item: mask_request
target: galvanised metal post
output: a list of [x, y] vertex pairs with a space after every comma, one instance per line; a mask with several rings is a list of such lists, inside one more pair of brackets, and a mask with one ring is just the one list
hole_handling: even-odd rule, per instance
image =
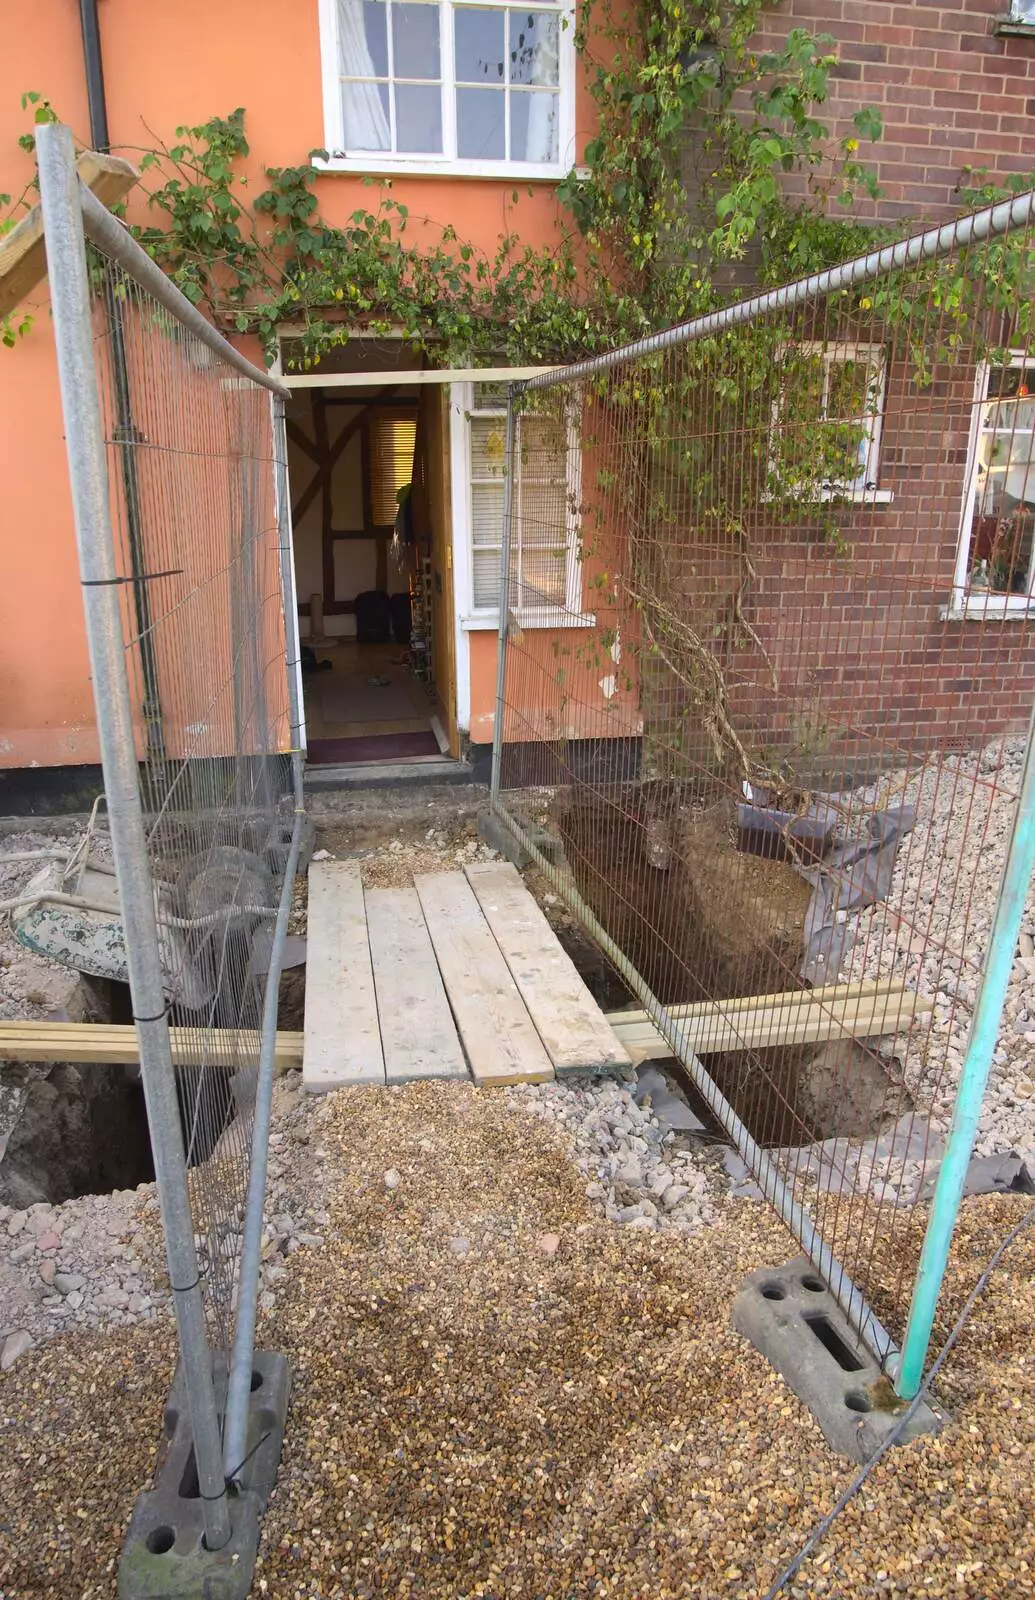
[[247, 1454], [248, 1414], [255, 1336], [275, 1058], [279, 979], [300, 849], [304, 814], [300, 736], [300, 704], [297, 673], [297, 618], [291, 550], [284, 401], [274, 397], [272, 408], [281, 589], [284, 617], [294, 813], [294, 823], [271, 950], [262, 1017], [248, 1187], [245, 1208], [236, 1317], [225, 1414], [224, 1463], [228, 1480], [236, 1476]]
[[119, 606], [119, 588], [129, 575], [116, 572], [80, 196], [71, 131], [59, 124], [38, 126], [36, 140], [48, 269], [84, 607], [106, 793], [143, 1082], [182, 1362], [187, 1383], [193, 1440], [208, 1548], [218, 1550], [229, 1541], [231, 1530], [209, 1349], [207, 1343], [158, 939], [139, 789], [132, 713]]
[[890, 1365], [897, 1394], [911, 1400], [920, 1388], [934, 1320], [998, 1034], [1027, 895], [1035, 866], [1035, 712], [1033, 708], [1014, 823], [991, 929], [986, 959], [949, 1133], [945, 1155], [938, 1174], [900, 1358]]
[[516, 423], [514, 399], [514, 385], [509, 385], [508, 391], [504, 457], [506, 464], [503, 492], [503, 520], [499, 598], [499, 624], [496, 701], [490, 793], [490, 805], [494, 806], [499, 796], [501, 771], [506, 671], [506, 649], [509, 630], [510, 582], [513, 511], [513, 488], [516, 469]]
[[281, 582], [284, 612], [286, 662], [287, 666], [293, 785], [297, 805], [302, 805], [302, 775], [304, 708], [301, 672], [301, 657], [296, 584], [293, 559], [291, 510], [287, 460], [286, 411], [284, 398], [278, 394], [271, 401], [273, 429], [276, 504], [278, 524]]

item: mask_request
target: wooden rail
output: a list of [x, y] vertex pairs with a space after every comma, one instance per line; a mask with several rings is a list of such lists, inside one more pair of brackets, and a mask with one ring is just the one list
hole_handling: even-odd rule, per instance
[[[679, 1031], [687, 1049], [699, 1055], [811, 1043], [839, 1037], [869, 1037], [896, 1033], [908, 1027], [917, 1016], [931, 1011], [932, 1003], [897, 982], [829, 986], [811, 991], [797, 991], [670, 1007], [670, 1015], [683, 1025]], [[607, 1019], [635, 1063], [672, 1056], [672, 1048], [643, 1011], [611, 1013]]]
[[[31, 1061], [67, 1061], [73, 1063], [134, 1064], [140, 1060], [136, 1032], [132, 1025], [73, 1023], [45, 1021], [0, 1022], [0, 1059]], [[223, 1029], [210, 1042], [203, 1058], [199, 1046], [199, 1035], [194, 1029], [171, 1028], [173, 1057], [176, 1064], [189, 1065], [203, 1059], [230, 1065], [241, 1059], [255, 1058], [258, 1037], [255, 1031]], [[282, 1031], [277, 1034], [275, 1061], [278, 1072], [302, 1066], [302, 1032]]]
[[[0, 240], [0, 318], [9, 314], [46, 277], [46, 258], [41, 207], [37, 202]], [[123, 158], [86, 150], [77, 157], [76, 168], [79, 178], [109, 210], [120, 201], [139, 179], [139, 171]]]
[[[700, 1054], [810, 1043], [832, 1038], [877, 1036], [900, 1032], [932, 1008], [932, 1002], [896, 982], [871, 982], [670, 1007], [670, 1014], [686, 1024], [686, 1047]], [[86, 1063], [133, 1064], [140, 1060], [134, 1026], [44, 1021], [0, 1021], [0, 1059]], [[673, 1050], [642, 1010], [610, 1013], [606, 1020], [634, 1063], [669, 1057]], [[227, 1029], [208, 1041], [204, 1059], [232, 1065], [239, 1059], [255, 1059], [257, 1034]], [[302, 1067], [303, 1033], [282, 1030], [277, 1034], [275, 1065], [278, 1073]], [[187, 1066], [202, 1059], [199, 1034], [193, 1029], [172, 1028], [173, 1061]]]

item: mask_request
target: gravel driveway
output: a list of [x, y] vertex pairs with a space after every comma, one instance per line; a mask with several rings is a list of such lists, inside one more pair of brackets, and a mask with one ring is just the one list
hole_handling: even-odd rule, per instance
[[[660, 1600], [758, 1596], [849, 1477], [806, 1413], [730, 1324], [730, 1301], [745, 1271], [794, 1253], [791, 1242], [760, 1204], [719, 1195], [713, 1225], [688, 1235], [621, 1228], [604, 1219], [570, 1158], [565, 1132], [495, 1091], [420, 1084], [395, 1091], [352, 1090], [318, 1103], [288, 1095], [280, 1126], [285, 1170], [319, 1161], [324, 1171], [325, 1243], [291, 1253], [259, 1342], [289, 1353], [296, 1383], [281, 1477], [268, 1514], [254, 1593], [286, 1600], [364, 1597]], [[1035, 1441], [1035, 1235], [1027, 1233], [1006, 1259], [949, 1364], [942, 1394], [957, 1420], [942, 1436], [896, 1452], [872, 1477], [790, 1591], [798, 1595], [999, 1597], [1035, 1594], [1035, 1490], [1029, 1457]], [[24, 1356], [0, 1380], [0, 1591], [5, 1600], [112, 1596], [120, 1540], [135, 1495], [150, 1471], [172, 1359], [171, 1329], [164, 1320], [144, 1327], [68, 1335]], [[993, 1196], [966, 1203], [947, 1292], [947, 1312], [961, 1303], [991, 1249], [1028, 1202]]]

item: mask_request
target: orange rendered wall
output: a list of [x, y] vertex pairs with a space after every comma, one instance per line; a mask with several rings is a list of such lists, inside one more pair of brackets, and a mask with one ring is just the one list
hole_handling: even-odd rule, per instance
[[[615, 671], [600, 643], [600, 627], [589, 629], [524, 629], [519, 645], [509, 647], [504, 741], [508, 743], [547, 742], [561, 738], [580, 740], [630, 737], [641, 733], [635, 664], [626, 660], [620, 687], [605, 692], [605, 681]], [[471, 635], [471, 741], [477, 744], [491, 744], [495, 728], [498, 639], [496, 633], [481, 631]], [[564, 666], [564, 689], [558, 686], [558, 665]], [[631, 686], [623, 683], [632, 670]], [[557, 645], [564, 654], [558, 659]]]
[[[14, 351], [0, 350], [0, 444], [3, 564], [0, 586], [0, 768], [90, 763], [98, 759], [46, 289], [24, 307], [36, 313], [35, 329]], [[317, 0], [182, 0], [174, 7], [133, 0], [99, 0], [111, 146], [126, 155], [174, 138], [175, 128], [244, 106], [257, 181], [261, 166], [295, 165], [324, 143]], [[0, 190], [17, 195], [34, 173], [31, 159], [16, 144], [31, 121], [18, 102], [27, 89], [43, 93], [84, 144], [89, 140], [78, 10], [71, 0], [10, 0], [0, 67]], [[421, 217], [453, 225], [461, 237], [491, 252], [504, 230], [537, 247], [555, 241], [560, 211], [550, 186], [486, 180], [406, 177], [392, 180], [392, 194], [411, 209], [411, 236], [418, 234]], [[377, 192], [356, 176], [333, 174], [318, 181], [320, 210], [331, 221], [343, 221], [357, 206], [374, 207]], [[481, 649], [472, 652], [472, 721], [492, 705], [482, 692]], [[583, 94], [579, 103], [580, 145], [584, 141], [588, 104]]]

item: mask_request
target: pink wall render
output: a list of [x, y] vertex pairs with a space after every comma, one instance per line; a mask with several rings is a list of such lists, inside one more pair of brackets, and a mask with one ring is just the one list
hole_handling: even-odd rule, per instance
[[[0, 586], [0, 768], [89, 764], [98, 759], [46, 285], [21, 308], [35, 316], [35, 327], [14, 349], [0, 351], [0, 455], [4, 465], [3, 582]], [[252, 154], [251, 179], [257, 193], [264, 166], [297, 165], [324, 142], [317, 0], [285, 6], [282, 0], [187, 0], [169, 8], [132, 0], [100, 0], [99, 13], [112, 150], [131, 158], [175, 137], [175, 128], [244, 107]], [[17, 24], [9, 29], [0, 61], [0, 190], [17, 196], [34, 175], [33, 161], [16, 143], [32, 122], [19, 97], [31, 89], [45, 96], [84, 145], [90, 140], [78, 9], [67, 0], [19, 0]], [[411, 209], [410, 237], [438, 237], [442, 224], [451, 223], [459, 237], [490, 253], [505, 232], [537, 248], [555, 240], [561, 211], [550, 184], [409, 174], [391, 180], [391, 194]], [[378, 191], [356, 174], [331, 173], [317, 181], [319, 206], [330, 222], [342, 222], [358, 207], [375, 208]], [[584, 92], [576, 100], [580, 129], [590, 109]], [[146, 214], [139, 192], [130, 209], [138, 218]], [[254, 341], [241, 342], [250, 358], [258, 359]]]

